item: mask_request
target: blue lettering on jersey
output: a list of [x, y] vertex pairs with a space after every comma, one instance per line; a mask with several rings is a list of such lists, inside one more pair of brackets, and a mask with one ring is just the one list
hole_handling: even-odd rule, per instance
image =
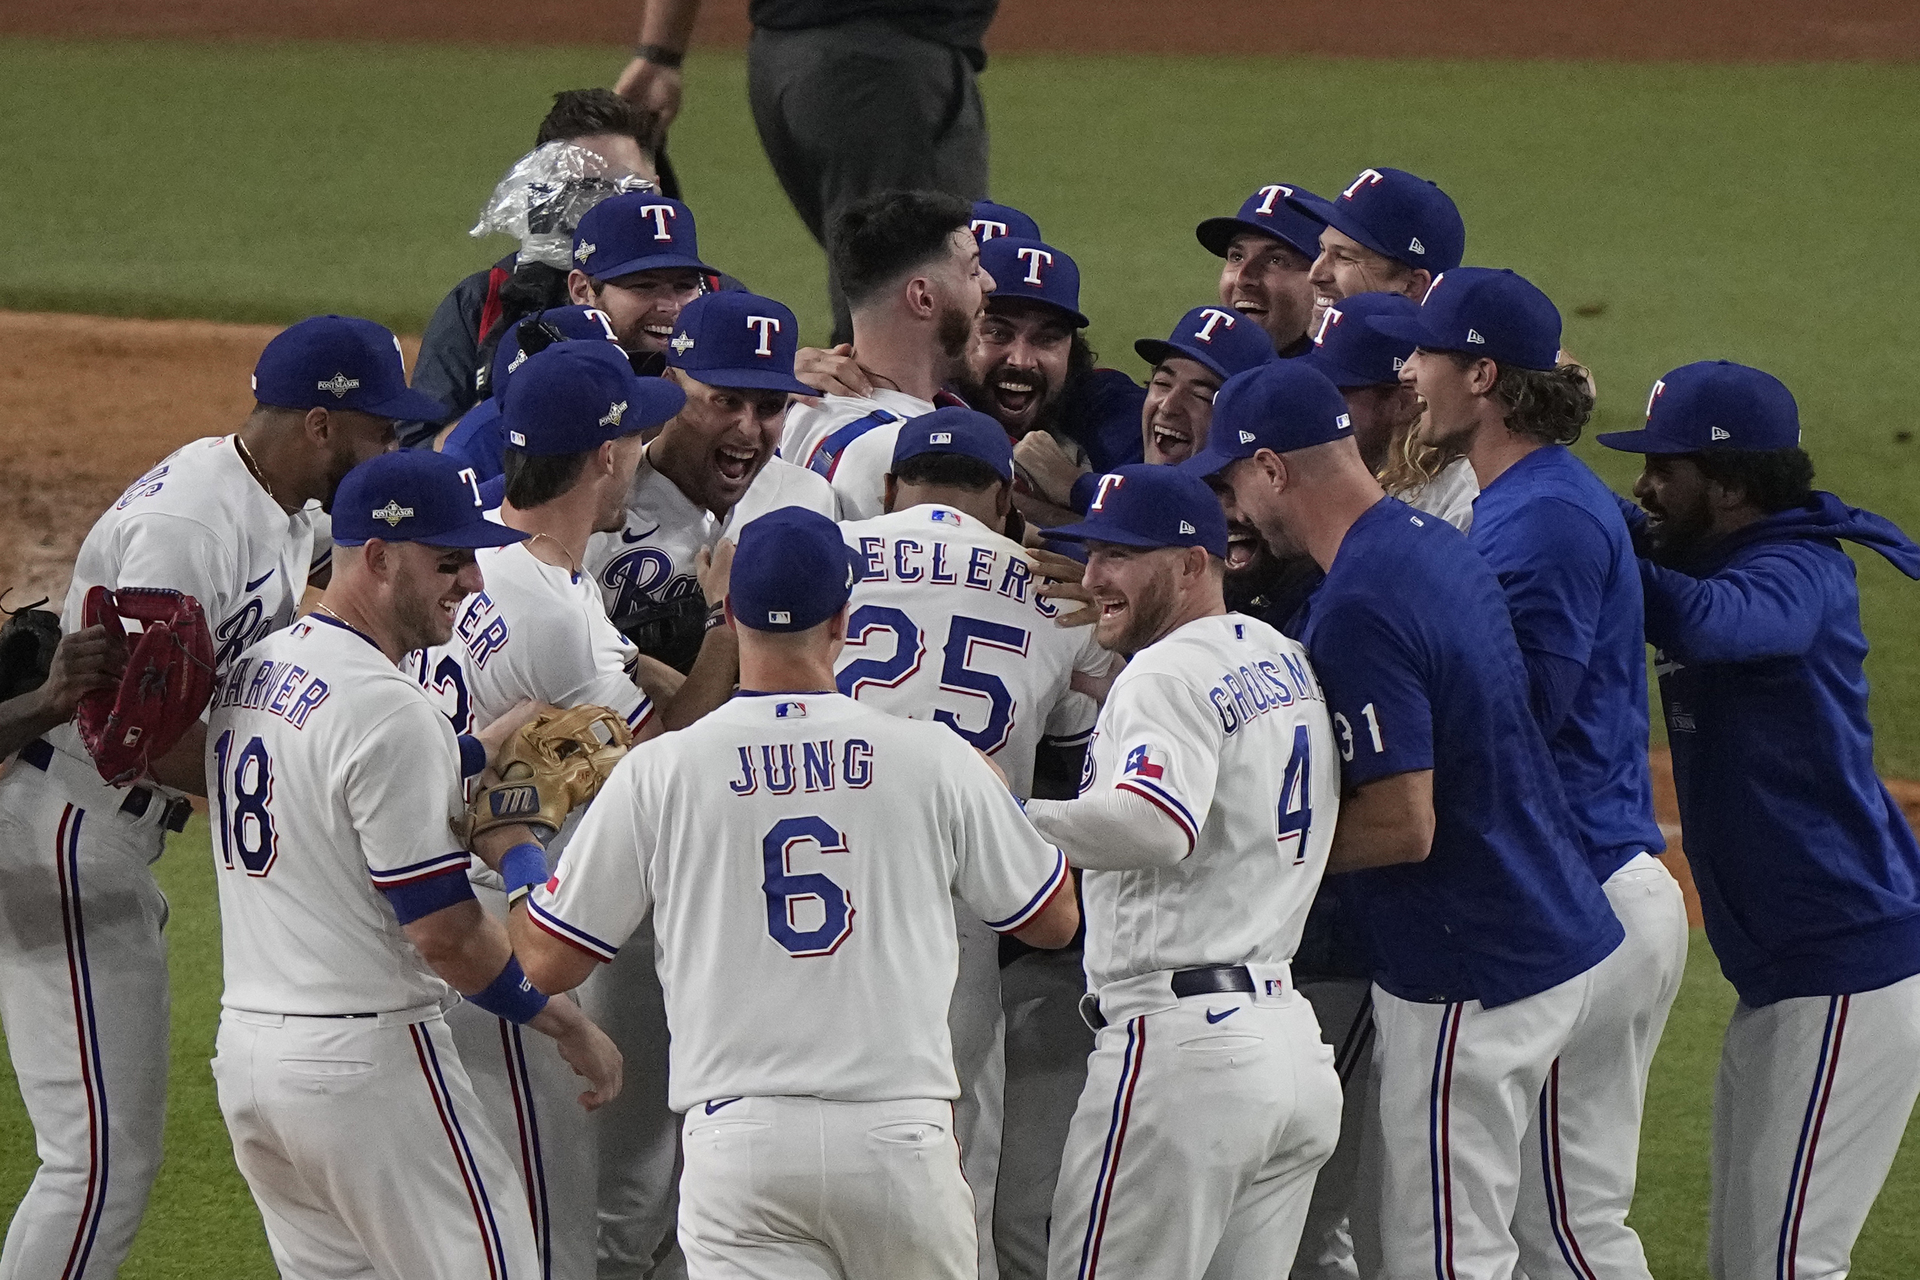
[[263, 710], [284, 720], [297, 729], [302, 729], [313, 712], [326, 701], [330, 691], [325, 680], [292, 663], [248, 658], [236, 663], [217, 692], [212, 705], [218, 707], [237, 705], [250, 710]]
[[260, 597], [248, 597], [236, 611], [221, 622], [214, 630], [214, 638], [218, 646], [215, 656], [214, 667], [216, 671], [222, 670], [252, 644], [266, 636], [272, 629], [272, 619]]
[[154, 496], [164, 487], [164, 480], [170, 470], [170, 465], [163, 463], [147, 472], [126, 489], [114, 505], [114, 510], [123, 510], [134, 501]]
[[1260, 659], [1224, 673], [1207, 694], [1225, 733], [1230, 735], [1251, 721], [1273, 710], [1291, 706], [1298, 700], [1324, 700], [1307, 664], [1293, 655], [1281, 655], [1286, 668], [1270, 659]]
[[803, 784], [806, 792], [832, 791], [843, 785], [849, 789], [865, 789], [872, 781], [873, 746], [865, 740], [856, 738], [840, 743], [827, 739], [801, 743], [797, 777], [793, 743], [784, 743], [736, 747], [739, 775], [728, 783], [731, 792], [743, 798], [757, 794], [764, 787], [770, 794], [787, 795]]
[[470, 597], [455, 625], [455, 632], [465, 646], [477, 667], [484, 669], [491, 657], [503, 649], [510, 637], [508, 624], [486, 592], [480, 591]]
[[646, 546], [623, 552], [610, 560], [601, 575], [602, 586], [614, 593], [614, 602], [608, 613], [616, 623], [648, 606], [683, 598], [699, 590], [697, 577], [690, 573], [675, 575], [672, 557], [657, 547]]

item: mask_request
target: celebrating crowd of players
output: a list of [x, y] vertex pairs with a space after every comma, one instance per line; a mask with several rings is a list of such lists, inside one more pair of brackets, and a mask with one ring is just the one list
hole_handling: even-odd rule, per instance
[[[1841, 1274], [1920, 1090], [1920, 847], [1874, 774], [1851, 541], [1920, 578], [1920, 549], [1889, 523], [1815, 490], [1793, 398], [1774, 377], [1724, 360], [1683, 364], [1653, 385], [1643, 429], [1600, 438], [1646, 460], [1629, 504], [1570, 453], [1594, 405], [1550, 299], [1515, 272], [1466, 265], [1462, 216], [1434, 182], [1368, 167], [1331, 199], [1276, 181], [1196, 229], [1222, 268], [1135, 345], [1147, 382], [1094, 365], [1076, 261], [1018, 209], [905, 190], [853, 203], [829, 237], [852, 345], [801, 350], [794, 315], [706, 262], [688, 205], [643, 188], [607, 196], [573, 227], [569, 271], [502, 264], [449, 294], [407, 387], [397, 342], [371, 322], [318, 316], [275, 337], [255, 370], [256, 410], [234, 434], [190, 443], [133, 483], [83, 543], [47, 685], [1, 706], [2, 1015], [43, 1164], [8, 1230], [0, 1277], [113, 1275], [133, 1239], [160, 1156], [168, 1024], [163, 901], [147, 868], [198, 794], [211, 803], [226, 978], [214, 1076], [234, 1147], [283, 1276], [628, 1277], [1647, 1277], [1630, 1209], [1647, 1075], [1686, 961], [1686, 916], [1652, 812], [1645, 657], [1653, 644], [1688, 853], [1712, 947], [1739, 994], [1714, 1093], [1710, 1271], [1719, 1280]], [[91, 585], [172, 587], [202, 602], [218, 649], [207, 722], [139, 786], [107, 787], [66, 719], [116, 659], [78, 610]], [[603, 791], [553, 832], [513, 823], [461, 844], [465, 789], [531, 715], [604, 706], [636, 743]], [[645, 169], [592, 97], [566, 96], [541, 138]]]

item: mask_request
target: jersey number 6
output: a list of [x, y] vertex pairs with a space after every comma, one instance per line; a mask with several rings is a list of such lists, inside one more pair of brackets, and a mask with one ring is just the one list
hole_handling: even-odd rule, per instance
[[[789, 863], [795, 847], [811, 843], [817, 845], [821, 854], [847, 853], [844, 836], [817, 815], [782, 819], [763, 837], [764, 879], [768, 932], [795, 959], [831, 956], [850, 934], [854, 910], [849, 893], [822, 873], [793, 874]], [[813, 916], [817, 902], [821, 921], [812, 928], [801, 928], [802, 916]]]
[[233, 753], [234, 733], [230, 728], [221, 734], [215, 745], [218, 838], [224, 869], [233, 870], [236, 852], [244, 869], [250, 876], [263, 877], [269, 873], [277, 856], [277, 837], [268, 805], [272, 792], [272, 765], [262, 738], [254, 736], [237, 753]]

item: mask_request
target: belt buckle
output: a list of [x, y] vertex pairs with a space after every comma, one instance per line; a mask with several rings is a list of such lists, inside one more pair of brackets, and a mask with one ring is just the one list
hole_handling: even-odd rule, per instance
[[1108, 1022], [1100, 1010], [1097, 996], [1090, 992], [1081, 994], [1078, 1004], [1078, 1011], [1083, 1021], [1089, 1029], [1096, 1032], [1106, 1027]]

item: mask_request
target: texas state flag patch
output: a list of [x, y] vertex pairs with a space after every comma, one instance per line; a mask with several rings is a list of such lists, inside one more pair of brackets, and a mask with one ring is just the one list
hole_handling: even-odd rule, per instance
[[1157, 780], [1164, 778], [1164, 766], [1154, 762], [1151, 748], [1146, 745], [1136, 746], [1128, 755], [1123, 768], [1124, 775], [1148, 779]]

